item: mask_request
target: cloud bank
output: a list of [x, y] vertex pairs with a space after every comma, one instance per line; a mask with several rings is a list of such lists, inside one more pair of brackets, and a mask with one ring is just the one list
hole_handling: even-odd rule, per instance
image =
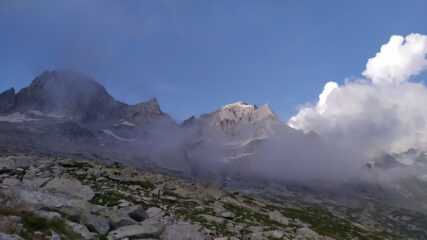
[[346, 81], [342, 86], [332, 81], [326, 84], [316, 104], [302, 107], [297, 114], [288, 121], [289, 126], [306, 132], [313, 131], [338, 142], [363, 148], [368, 154], [380, 150], [391, 152], [401, 152], [411, 148], [427, 150], [427, 110], [425, 106], [427, 99], [427, 88], [423, 83], [409, 82], [410, 78], [427, 69], [427, 36], [419, 34], [411, 34], [405, 37], [401, 36], [392, 36], [388, 43], [384, 44], [376, 55], [367, 62], [365, 71], [362, 73], [366, 78], [353, 81]]

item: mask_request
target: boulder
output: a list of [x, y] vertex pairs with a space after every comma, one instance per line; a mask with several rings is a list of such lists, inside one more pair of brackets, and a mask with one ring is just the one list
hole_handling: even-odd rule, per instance
[[41, 190], [37, 190], [30, 188], [26, 186], [17, 186], [9, 191], [2, 192], [6, 195], [14, 199], [20, 200], [28, 204], [41, 207], [53, 208], [70, 207], [74, 206], [77, 202], [75, 200], [68, 198], [62, 195], [54, 194]]
[[76, 179], [60, 178], [54, 178], [46, 184], [43, 188], [54, 192], [59, 192], [86, 200], [90, 200], [91, 199], [95, 196], [94, 192], [91, 187], [86, 185], [82, 185], [81, 182]]
[[288, 218], [284, 217], [279, 211], [275, 210], [271, 212], [269, 212], [269, 219], [273, 221], [275, 221], [279, 223], [284, 225], [288, 225], [289, 223], [289, 222]]
[[112, 229], [116, 229], [121, 227], [130, 225], [134, 225], [144, 220], [148, 217], [147, 213], [144, 210], [141, 205], [132, 205], [134, 206], [123, 207], [119, 209], [115, 210], [105, 210], [100, 212], [101, 215], [105, 216], [108, 220], [112, 227]]
[[269, 231], [264, 233], [263, 235], [269, 238], [278, 239], [282, 239], [284, 235], [283, 231], [277, 230], [272, 230], [274, 231]]
[[18, 168], [27, 168], [31, 166], [35, 163], [34, 159], [28, 157], [22, 156], [11, 156], [7, 157], [4, 157], [0, 158], [0, 169], [16, 170]]
[[18, 183], [19, 185], [19, 180], [15, 178], [6, 178], [1, 182], [1, 186], [4, 188], [8, 188], [16, 186]]
[[135, 205], [127, 207], [121, 208], [120, 207], [119, 211], [126, 214], [130, 217], [136, 221], [140, 222], [146, 219], [148, 216], [144, 209], [143, 209], [141, 205]]
[[51, 231], [51, 235], [50, 240], [61, 240], [60, 236], [54, 231], [53, 230], [49, 230]]
[[131, 225], [135, 225], [138, 223], [133, 219], [128, 216], [128, 215], [116, 210], [109, 210], [99, 213], [102, 215], [106, 217], [110, 224], [112, 229], [117, 229], [126, 226]]
[[197, 225], [185, 224], [176, 224], [168, 226], [166, 228], [163, 232], [160, 237], [161, 240], [204, 240], [208, 238], [204, 235], [204, 234], [200, 232], [201, 227]]
[[163, 216], [163, 211], [159, 208], [155, 207], [152, 207], [148, 208], [146, 212], [149, 218], [151, 218], [159, 216], [161, 216], [159, 217]]
[[104, 217], [102, 216], [98, 216], [94, 215], [87, 211], [83, 211], [81, 215], [81, 224], [87, 226], [89, 230], [94, 231], [100, 234], [100, 235], [104, 235], [109, 231], [110, 227], [108, 220]]
[[107, 238], [113, 240], [126, 238], [130, 238], [132, 239], [137, 238], [141, 238], [158, 237], [162, 231], [163, 230], [163, 226], [159, 224], [154, 224], [150, 222], [146, 222], [144, 221], [137, 225], [131, 225], [122, 227], [115, 230], [109, 233]]
[[23, 179], [22, 183], [30, 187], [37, 188], [44, 186], [51, 178], [39, 177], [35, 177], [37, 178], [29, 179]]
[[70, 221], [66, 221], [66, 225], [74, 232], [82, 236], [82, 238], [86, 240], [90, 240], [99, 239], [98, 236], [98, 234], [91, 232], [89, 230], [86, 226], [76, 223]]

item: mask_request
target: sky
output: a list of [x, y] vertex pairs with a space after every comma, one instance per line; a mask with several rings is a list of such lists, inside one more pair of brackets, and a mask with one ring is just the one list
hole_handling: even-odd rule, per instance
[[[14, 87], [18, 90], [28, 85], [43, 70], [66, 69], [79, 71], [102, 83], [116, 99], [129, 103], [136, 103], [155, 97], [160, 101], [162, 109], [178, 121], [216, 109], [223, 105], [241, 100], [259, 105], [267, 102], [280, 118], [286, 121], [297, 113], [304, 104], [316, 102], [323, 86], [331, 81], [343, 86], [346, 80], [360, 78], [365, 70], [368, 59], [373, 58], [383, 44], [387, 43], [392, 35], [406, 36], [412, 33], [427, 34], [427, 2], [422, 0], [332, 1], [186, 1], [163, 1], [159, 0], [127, 1], [90, 1], [80, 0], [70, 1], [48, 0], [44, 1], [0, 0], [0, 90]], [[417, 76], [410, 81], [424, 81], [426, 73]]]

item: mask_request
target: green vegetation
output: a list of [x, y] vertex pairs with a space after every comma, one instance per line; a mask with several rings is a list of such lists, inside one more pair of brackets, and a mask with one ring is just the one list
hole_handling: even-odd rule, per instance
[[81, 161], [72, 160], [70, 161], [65, 161], [59, 162], [59, 165], [63, 166], [61, 167], [72, 168], [81, 169], [85, 169], [93, 167], [90, 163]]
[[66, 222], [62, 219], [55, 218], [51, 220], [38, 216], [33, 213], [28, 211], [5, 207], [0, 207], [0, 216], [17, 216], [22, 218], [21, 223], [23, 224], [23, 228], [21, 229], [13, 227], [8, 229], [6, 233], [19, 235], [25, 239], [42, 239], [42, 237], [35, 232], [40, 232], [47, 237], [51, 235], [50, 229], [54, 231], [61, 236], [61, 239], [69, 240], [76, 239], [80, 239], [80, 236], [69, 229], [65, 223]]
[[137, 202], [131, 197], [117, 192], [111, 191], [107, 191], [109, 192], [100, 193], [96, 193], [94, 197], [90, 202], [94, 204], [110, 207], [117, 206], [120, 202], [120, 200], [125, 200], [129, 202], [133, 203]]
[[250, 210], [245, 208], [236, 206], [232, 204], [226, 203], [225, 205], [224, 203], [224, 208], [233, 213], [236, 215], [236, 220], [243, 223], [254, 223], [256, 222], [272, 230], [276, 229], [278, 227], [286, 227], [286, 226], [279, 223], [270, 219], [268, 215], [255, 211]]
[[270, 205], [266, 207], [269, 210], [277, 210], [289, 218], [295, 219], [299, 219], [304, 222], [310, 224], [313, 230], [322, 235], [332, 237], [338, 240], [353, 239], [366, 240], [397, 239], [403, 239], [403, 237], [391, 233], [381, 232], [360, 228], [347, 220], [334, 215], [318, 207], [285, 208], [282, 208]]
[[[150, 190], [155, 188], [155, 185], [148, 181], [116, 181], [118, 182], [121, 184], [129, 186], [133, 185], [137, 185], [146, 190]], [[114, 181], [115, 181], [117, 180], [112, 180]], [[109, 179], [111, 180], [113, 179]]]

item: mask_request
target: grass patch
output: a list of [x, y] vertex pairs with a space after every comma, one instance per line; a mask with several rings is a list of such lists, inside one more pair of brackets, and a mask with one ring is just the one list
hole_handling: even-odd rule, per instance
[[47, 236], [51, 235], [50, 229], [54, 231], [61, 236], [61, 239], [70, 240], [75, 239], [79, 239], [82, 237], [76, 233], [72, 232], [72, 230], [67, 227], [64, 220], [59, 218], [55, 218], [51, 220], [38, 216], [31, 212], [12, 208], [4, 207], [0, 207], [0, 216], [18, 216], [22, 218], [21, 223], [23, 224], [23, 228], [19, 230], [17, 229], [11, 229], [11, 232], [6, 232], [9, 234], [16, 234], [26, 239], [37, 239], [41, 237], [35, 234], [37, 231], [42, 233]]
[[332, 237], [338, 240], [354, 239], [365, 240], [399, 239], [404, 239], [403, 237], [390, 233], [366, 230], [356, 226], [347, 220], [334, 215], [320, 208], [316, 207], [287, 208], [281, 208], [273, 206], [267, 206], [267, 210], [277, 210], [287, 217], [294, 219], [299, 219], [304, 222], [310, 224], [312, 229], [316, 232], [322, 235]]
[[126, 196], [126, 195], [111, 191], [103, 193], [96, 193], [93, 199], [90, 200], [91, 203], [104, 206], [111, 207], [119, 205], [119, 201], [121, 200], [125, 200], [132, 203], [135, 203], [135, 201], [132, 197]]

